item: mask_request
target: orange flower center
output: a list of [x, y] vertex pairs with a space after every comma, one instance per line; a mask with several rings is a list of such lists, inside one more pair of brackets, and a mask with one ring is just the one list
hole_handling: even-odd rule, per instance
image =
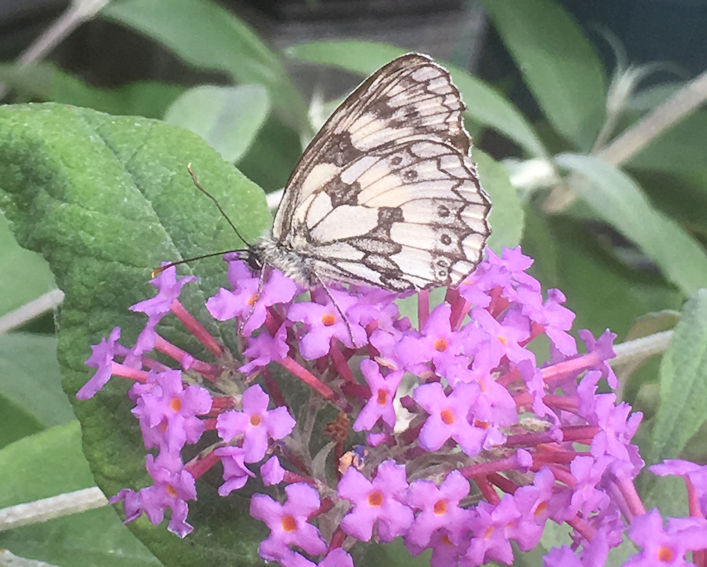
[[508, 343], [508, 341], [506, 337], [501, 335], [498, 335], [497, 337], [500, 343], [501, 342], [505, 347]]
[[447, 509], [447, 505], [446, 500], [442, 499], [439, 499], [434, 505], [433, 509], [435, 514], [437, 515], [441, 515], [446, 513]]
[[247, 304], [252, 307], [256, 302], [257, 300], [257, 294], [254, 294], [248, 299]]
[[380, 507], [383, 502], [383, 497], [380, 491], [376, 491], [372, 492], [368, 495], [368, 504], [373, 507]]
[[482, 429], [488, 429], [489, 427], [489, 422], [482, 420], [478, 420], [474, 419], [473, 424], [474, 426], [479, 428]]
[[438, 338], [434, 343], [434, 349], [440, 352], [444, 352], [447, 348], [448, 344], [447, 340], [443, 338]]
[[544, 502], [540, 502], [542, 503], [539, 503], [535, 510], [534, 515], [536, 516], [540, 516], [547, 508], [547, 504]]
[[321, 321], [324, 326], [331, 326], [335, 324], [336, 322], [336, 318], [334, 314], [330, 313], [326, 313], [321, 317]]
[[169, 484], [166, 486], [166, 490], [168, 494], [170, 497], [175, 498], [177, 497], [177, 492], [173, 486]]
[[455, 422], [455, 418], [454, 414], [451, 409], [448, 409], [448, 408], [441, 411], [440, 416], [442, 420], [445, 424], [450, 425], [454, 423]]
[[666, 546], [660, 546], [657, 552], [657, 556], [660, 561], [668, 563], [673, 562], [674, 557], [674, 553], [672, 549]]
[[261, 416], [258, 414], [254, 414], [250, 416], [250, 424], [255, 427], [259, 426], [262, 420]]
[[385, 389], [381, 389], [379, 391], [378, 389], [377, 401], [380, 406], [386, 405], [388, 397], [388, 393]]
[[440, 542], [446, 545], [450, 545], [449, 546], [453, 545], [453, 543], [450, 539], [448, 535], [449, 534], [445, 534], [440, 538]]
[[291, 532], [297, 530], [297, 524], [295, 519], [291, 515], [287, 515], [282, 518], [281, 523], [282, 527], [285, 532]]
[[180, 411], [181, 407], [181, 402], [179, 398], [175, 397], [170, 400], [169, 406], [171, 410], [175, 412], [175, 413]]

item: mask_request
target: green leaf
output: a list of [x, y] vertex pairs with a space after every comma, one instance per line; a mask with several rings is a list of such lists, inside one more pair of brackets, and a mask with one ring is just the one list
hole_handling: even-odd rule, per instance
[[282, 188], [285, 184], [301, 155], [301, 140], [297, 132], [283, 123], [277, 116], [270, 114], [247, 152], [239, 161], [237, 165], [246, 176], [260, 185], [267, 192]]
[[47, 263], [39, 254], [21, 248], [15, 240], [11, 232], [6, 219], [0, 215], [0, 264], [3, 268], [0, 272], [0, 288], [2, 292], [0, 296], [0, 316], [8, 313], [50, 291], [55, 288], [54, 279]]
[[100, 17], [119, 22], [159, 42], [187, 63], [201, 69], [228, 73], [236, 81], [242, 83], [261, 83], [268, 88], [273, 105], [288, 122], [299, 129], [307, 129], [306, 106], [300, 94], [290, 81], [278, 55], [263, 42], [252, 29], [230, 11], [209, 0], [171, 0], [167, 2], [155, 2], [151, 0], [117, 0], [107, 5], [100, 13]]
[[[530, 154], [534, 156], [545, 155], [545, 149], [530, 125], [514, 106], [506, 101], [504, 97], [487, 84], [458, 67], [440, 62], [451, 73], [454, 83], [458, 87], [467, 106], [466, 116], [476, 123], [492, 127], [520, 145]], [[297, 59], [342, 68], [361, 75], [369, 75], [393, 59], [409, 51], [389, 44], [357, 41], [316, 41], [295, 46], [287, 49], [286, 54]]]
[[665, 278], [679, 287], [685, 295], [691, 295], [707, 281], [707, 256], [698, 242], [685, 232], [674, 222], [655, 209], [646, 198], [637, 184], [626, 174], [614, 166], [598, 158], [575, 154], [561, 154], [555, 158], [558, 164], [584, 176], [590, 183], [577, 182], [572, 187], [592, 207], [597, 214], [627, 238], [636, 243], [660, 268]]
[[9, 444], [36, 433], [44, 429], [43, 425], [21, 405], [7, 398], [3, 395], [0, 395], [0, 412], [3, 424], [0, 428], [0, 448], [4, 447]]
[[521, 72], [525, 81], [548, 120], [556, 130], [581, 149], [588, 149], [599, 130], [605, 114], [606, 80], [601, 63], [595, 50], [571, 15], [555, 0], [525, 0], [521, 2], [510, 0], [482, 0], [483, 6]]
[[[120, 567], [127, 564], [139, 566], [156, 566], [161, 564], [150, 553], [129, 531], [111, 508], [105, 507], [0, 533], [0, 547], [11, 549], [17, 555], [54, 564], [88, 567], [96, 565]], [[6, 447], [0, 453], [0, 507], [28, 502], [94, 486], [86, 461], [81, 452], [81, 434], [78, 422], [72, 421], [66, 425], [55, 427]]]
[[65, 393], [61, 390], [59, 367], [56, 357], [57, 340], [53, 337], [24, 333], [9, 333], [0, 335], [0, 391], [2, 395], [21, 406], [45, 427], [66, 423], [74, 418], [72, 410]]
[[[152, 120], [110, 116], [93, 111], [53, 104], [0, 107], [0, 204], [11, 219], [20, 245], [43, 251], [66, 297], [60, 313], [59, 358], [64, 388], [71, 396], [76, 414], [82, 424], [84, 450], [99, 486], [109, 495], [125, 487], [138, 488], [145, 485], [144, 448], [125, 393], [128, 385], [114, 379], [90, 401], [78, 402], [72, 396], [92, 374], [84, 364], [92, 345], [118, 324], [125, 344], [131, 344], [144, 324], [144, 317], [128, 311], [128, 306], [155, 293], [147, 282], [151, 270], [165, 260], [172, 261], [206, 252], [230, 249], [241, 244], [208, 200], [194, 188], [185, 166], [190, 161], [201, 182], [221, 203], [228, 215], [249, 240], [259, 236], [271, 220], [261, 191], [191, 132]], [[164, 562], [198, 566], [227, 560], [235, 566], [257, 561], [256, 542], [262, 538], [262, 525], [249, 517], [241, 500], [220, 498], [209, 484], [199, 487], [199, 501], [190, 505], [189, 521], [198, 527], [185, 542], [168, 533], [163, 526], [154, 527], [144, 521], [129, 526]], [[199, 281], [188, 285], [180, 300], [220, 340], [230, 346], [233, 329], [226, 326], [222, 332], [204, 309], [205, 299], [227, 284], [221, 261], [205, 261], [181, 267], [189, 274], [198, 269]], [[167, 339], [200, 357], [204, 349], [179, 325], [166, 322], [160, 329]]]
[[660, 366], [660, 391], [659, 404], [653, 427], [651, 449], [646, 462], [653, 463], [678, 456], [691, 437], [696, 434], [705, 422], [705, 408], [707, 404], [707, 289], [702, 289], [686, 302], [679, 322]]
[[188, 129], [199, 135], [218, 151], [226, 161], [234, 162], [241, 158], [252, 144], [255, 137], [265, 121], [269, 111], [269, 102], [267, 90], [261, 85], [246, 85], [231, 87], [204, 85], [188, 90], [175, 101], [166, 112], [164, 119], [168, 123]]
[[49, 63], [38, 63], [23, 67], [7, 64], [0, 64], [0, 81], [14, 89], [17, 93], [30, 98], [87, 107], [113, 114], [134, 115], [156, 118], [162, 117], [166, 109], [179, 95], [184, 89], [180, 86], [151, 81], [136, 81], [110, 90], [93, 86]]
[[491, 198], [492, 206], [489, 221], [491, 228], [491, 235], [488, 241], [488, 247], [500, 255], [504, 247], [516, 247], [520, 242], [523, 230], [524, 214], [516, 189], [511, 183], [505, 166], [479, 150], [474, 148], [472, 157], [477, 162], [481, 183]]

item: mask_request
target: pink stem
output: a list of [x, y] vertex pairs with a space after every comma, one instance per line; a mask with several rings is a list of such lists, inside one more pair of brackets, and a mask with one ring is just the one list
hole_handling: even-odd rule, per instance
[[199, 341], [206, 346], [207, 349], [217, 356], [222, 355], [225, 349], [214, 337], [210, 335], [203, 325], [187, 311], [179, 301], [175, 299], [171, 305], [170, 310]]

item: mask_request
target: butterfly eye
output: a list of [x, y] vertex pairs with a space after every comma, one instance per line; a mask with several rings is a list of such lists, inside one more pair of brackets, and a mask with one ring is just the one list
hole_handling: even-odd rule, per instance
[[263, 267], [263, 263], [259, 255], [250, 253], [247, 258], [247, 263], [251, 270], [255, 272], [260, 271]]

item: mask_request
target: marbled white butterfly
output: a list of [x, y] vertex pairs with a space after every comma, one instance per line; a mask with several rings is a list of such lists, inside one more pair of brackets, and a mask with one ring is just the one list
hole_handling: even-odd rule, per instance
[[471, 140], [463, 125], [462, 113], [465, 107], [447, 71], [424, 55], [412, 53], [397, 58], [371, 75], [339, 106], [305, 150], [288, 181], [271, 232], [249, 246], [249, 264], [254, 268], [272, 266], [308, 286], [327, 282], [362, 283], [397, 291], [459, 284], [478, 264], [490, 230], [486, 221], [491, 205], [479, 182], [475, 165], [469, 158]]

